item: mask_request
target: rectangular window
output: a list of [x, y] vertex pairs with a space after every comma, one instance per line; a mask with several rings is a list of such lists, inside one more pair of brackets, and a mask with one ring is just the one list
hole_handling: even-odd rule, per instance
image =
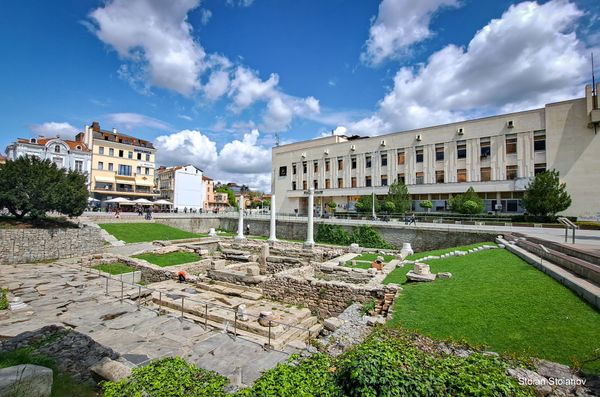
[[142, 158], [142, 154], [138, 152], [137, 155], [137, 160], [141, 160]]
[[457, 141], [457, 158], [460, 159], [466, 159], [467, 155], [467, 151], [466, 142], [465, 140], [460, 140], [462, 141]]
[[303, 190], [307, 190], [307, 181], [305, 180], [302, 182], [303, 186]]
[[305, 160], [302, 164], [303, 168], [303, 173], [306, 174], [307, 172], [307, 163]]
[[316, 160], [313, 164], [313, 169], [314, 173], [317, 173], [318, 171], [318, 163]]
[[483, 167], [481, 168], [480, 169], [480, 180], [483, 181], [491, 181], [491, 168], [489, 167]]
[[296, 175], [297, 171], [296, 164], [293, 164], [292, 167], [292, 174], [295, 175]]
[[416, 148], [415, 154], [416, 152], [416, 162], [418, 163], [422, 163], [423, 161], [423, 148], [421, 147], [417, 148]]
[[145, 170], [145, 175], [150, 175], [150, 168], [146, 167]]
[[287, 166], [281, 166], [279, 169], [279, 175], [280, 177], [284, 177], [287, 176]]
[[437, 170], [436, 173], [436, 183], [444, 183], [444, 171], [442, 170]]
[[338, 164], [338, 170], [343, 170], [343, 159], [340, 158], [337, 160]]
[[98, 170], [103, 170], [104, 168], [104, 163], [102, 162], [98, 162]]
[[397, 181], [403, 183], [401, 184], [405, 184], [405, 174], [403, 173], [399, 173], [397, 177]]
[[371, 176], [366, 176], [365, 179], [365, 186], [367, 187], [371, 187], [372, 185], [372, 181]]
[[343, 182], [343, 178], [338, 178], [337, 181], [337, 187], [339, 188], [343, 188], [344, 186]]
[[114, 164], [112, 163], [108, 163], [108, 171], [114, 171]]
[[491, 147], [490, 138], [481, 138], [480, 141], [480, 157], [481, 159], [488, 158], [491, 154]]
[[435, 149], [436, 153], [436, 161], [443, 161], [444, 159], [444, 144], [439, 144], [441, 145], [436, 145]]
[[325, 182], [325, 187], [326, 189], [330, 189], [331, 187], [331, 181], [330, 179], [326, 179]]
[[136, 168], [136, 173], [139, 175], [141, 175], [141, 167], [139, 166], [137, 167]]
[[148, 153], [147, 152], [145, 157], [147, 162], [151, 161], [150, 160], [151, 155]]
[[357, 186], [357, 179], [356, 177], [352, 177], [351, 180], [351, 186], [352, 188], [356, 188]]
[[356, 157], [352, 157], [351, 160], [351, 167], [352, 169], [356, 169], [357, 167], [357, 161]]
[[518, 166], [514, 165], [508, 165], [510, 166], [506, 166], [506, 179], [509, 180], [513, 180], [517, 178], [518, 174]]
[[398, 161], [398, 165], [404, 165], [405, 163], [405, 154], [404, 150], [399, 150], [397, 151]]
[[75, 160], [75, 171], [82, 173], [83, 173], [83, 161], [79, 160]]
[[124, 157], [124, 152], [123, 150], [119, 150], [118, 154], [120, 158]]
[[424, 184], [424, 173], [422, 172], [417, 172], [416, 175], [416, 184], [421, 185], [419, 184]]
[[109, 148], [109, 154], [110, 156], [114, 156], [114, 150], [113, 148]]
[[98, 153], [101, 155], [104, 155], [104, 147], [99, 147]]
[[388, 186], [388, 180], [387, 175], [382, 175], [381, 178], [381, 186]]
[[381, 154], [381, 164], [382, 168], [383, 166], [387, 166], [387, 154]]
[[506, 154], [516, 154], [517, 152], [517, 138], [516, 134], [506, 135]]
[[297, 184], [294, 180], [292, 183], [292, 190], [293, 190], [295, 191], [297, 187]]
[[540, 130], [542, 131], [535, 131], [534, 134], [534, 150], [537, 151], [545, 151], [546, 149], [546, 137], [545, 130]]
[[534, 174], [537, 175], [541, 173], [546, 171], [546, 163], [540, 163], [534, 165]]
[[328, 172], [330, 171], [330, 160], [326, 160], [325, 163], [325, 171]]
[[467, 174], [466, 169], [458, 169], [457, 172], [457, 182], [462, 183], [467, 181]]
[[366, 156], [366, 168], [371, 168], [372, 164], [372, 160], [371, 156]]
[[314, 189], [318, 189], [318, 180], [313, 180], [313, 185]]
[[128, 157], [129, 159], [133, 159], [133, 152], [129, 151], [128, 153]]
[[118, 174], [121, 175], [127, 176], [131, 176], [132, 172], [132, 167], [128, 165], [119, 165]]

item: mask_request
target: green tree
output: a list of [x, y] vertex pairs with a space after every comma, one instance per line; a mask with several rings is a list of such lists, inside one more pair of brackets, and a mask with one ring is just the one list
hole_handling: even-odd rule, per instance
[[388, 200], [384, 202], [383, 206], [384, 210], [388, 213], [392, 213], [394, 212], [396, 207], [394, 202], [390, 200]]
[[[483, 199], [476, 193], [473, 187], [469, 187], [467, 191], [463, 194], [457, 195], [449, 199], [449, 205], [452, 211], [464, 214], [477, 214], [482, 213], [485, 207]], [[465, 204], [470, 201], [472, 203]]]
[[571, 204], [571, 198], [566, 189], [566, 183], [560, 183], [558, 170], [548, 170], [537, 175], [529, 185], [522, 200], [523, 207], [531, 214], [537, 216], [549, 216], [554, 217], [556, 214], [569, 208]]
[[421, 202], [420, 200], [419, 206], [422, 208], [427, 209], [428, 212], [433, 207], [433, 203], [429, 200], [422, 200]]
[[401, 181], [397, 180], [389, 186], [388, 195], [386, 200], [392, 201], [395, 206], [395, 211], [399, 213], [404, 213], [411, 209], [411, 199], [408, 190], [407, 186]]
[[337, 206], [336, 202], [332, 200], [333, 201], [330, 201], [326, 204], [332, 214], [334, 212]]
[[69, 216], [78, 216], [86, 209], [88, 196], [85, 176], [74, 171], [68, 173], [48, 160], [41, 160], [36, 157], [24, 156], [12, 161], [10, 160], [0, 166], [0, 208], [5, 208], [19, 220], [28, 215], [33, 219], [43, 217], [47, 212], [56, 211]]
[[[370, 212], [372, 211], [373, 201], [373, 197], [372, 195], [369, 195], [365, 196], [361, 196], [355, 205], [355, 209], [359, 212]], [[377, 199], [375, 199], [375, 211], [378, 212], [381, 210], [381, 205]]]
[[239, 207], [236, 199], [235, 194], [230, 188], [225, 185], [222, 185], [216, 189], [216, 192], [223, 193], [227, 193], [228, 197], [228, 201], [230, 205], [236, 208], [238, 208]]

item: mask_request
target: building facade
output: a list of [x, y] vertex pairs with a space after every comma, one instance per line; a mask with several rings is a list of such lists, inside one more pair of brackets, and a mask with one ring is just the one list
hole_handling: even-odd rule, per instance
[[88, 146], [92, 152], [91, 177], [91, 192], [93, 197], [102, 201], [118, 197], [133, 199], [143, 198], [152, 199], [159, 195], [155, 191], [154, 183], [155, 163], [155, 150], [151, 142], [120, 133], [115, 128], [111, 131], [101, 130], [99, 122], [93, 122], [91, 126], [85, 126], [84, 131], [78, 134], [76, 138], [77, 141]]
[[332, 136], [275, 147], [272, 151], [272, 191], [277, 197], [277, 212], [303, 214], [307, 212], [307, 190], [312, 186], [317, 192], [315, 200], [317, 212], [326, 202], [336, 201], [338, 211], [352, 211], [359, 196], [374, 194], [381, 197], [388, 193], [388, 186], [397, 179], [405, 182], [413, 199], [414, 210], [419, 210], [419, 200], [431, 200], [435, 211], [446, 211], [448, 199], [454, 195], [464, 193], [471, 185], [485, 201], [486, 210], [507, 213], [522, 213], [521, 199], [526, 188], [535, 175], [547, 169], [557, 169], [572, 198], [572, 206], [564, 213], [588, 219], [600, 218], [600, 137], [594, 130], [600, 130], [600, 112], [597, 99], [588, 85], [585, 97], [546, 105], [542, 108], [367, 138], [355, 136]]
[[40, 137], [27, 139], [20, 138], [6, 147], [6, 157], [12, 161], [22, 156], [34, 156], [43, 160], [49, 160], [60, 168], [77, 171], [87, 176], [87, 182], [89, 187], [92, 158], [92, 154], [85, 143], [72, 140], [64, 140], [60, 138], [50, 138]]
[[204, 205], [204, 210], [207, 212], [219, 212], [223, 210], [229, 206], [227, 193], [221, 193], [215, 191], [214, 183], [213, 179], [203, 175], [203, 179], [205, 186], [205, 195], [206, 199]]
[[160, 198], [165, 199], [173, 203], [173, 207], [179, 211], [190, 210], [198, 211], [203, 210], [205, 205], [206, 189], [201, 170], [191, 165], [164, 168], [166, 167], [162, 167], [157, 170], [157, 185], [160, 190]]

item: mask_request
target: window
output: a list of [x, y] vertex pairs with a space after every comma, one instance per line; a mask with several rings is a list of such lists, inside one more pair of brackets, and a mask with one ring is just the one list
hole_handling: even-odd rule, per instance
[[313, 164], [313, 169], [314, 173], [317, 173], [318, 171], [318, 163], [316, 160]]
[[109, 148], [109, 154], [110, 156], [114, 156], [114, 150], [113, 148]]
[[343, 178], [338, 178], [337, 181], [337, 187], [339, 188], [343, 188], [344, 186], [343, 182]]
[[121, 175], [127, 176], [131, 176], [132, 172], [132, 167], [128, 165], [119, 165], [118, 174]]
[[60, 153], [61, 149], [60, 151], [60, 145], [55, 145], [54, 148], [54, 152], [56, 153]]
[[100, 155], [104, 155], [104, 147], [99, 147], [98, 152]]
[[337, 160], [338, 164], [338, 170], [343, 170], [343, 159], [340, 158]]
[[122, 157], [120, 158], [124, 157], [124, 152], [123, 150], [119, 150], [118, 155], [119, 153], [119, 157]]
[[382, 175], [381, 178], [381, 186], [388, 186], [388, 180], [387, 175]]
[[137, 160], [141, 160], [142, 158], [142, 154], [141, 153], [137, 153]]
[[417, 172], [416, 175], [416, 184], [424, 184], [424, 173], [422, 172]]
[[295, 175], [296, 175], [297, 171], [296, 164], [293, 164], [292, 167], [292, 174]]
[[150, 160], [151, 155], [148, 153], [147, 153], [145, 157], [147, 162], [151, 161]]
[[546, 141], [545, 130], [540, 130], [542, 131], [535, 131], [534, 134], [534, 150], [537, 151], [545, 151], [546, 149]]
[[366, 156], [366, 168], [371, 168], [372, 163], [372, 159], [371, 156]]
[[506, 154], [516, 154], [517, 152], [517, 138], [516, 134], [506, 135]]
[[83, 161], [79, 160], [75, 160], [75, 171], [82, 173], [83, 173]]
[[303, 173], [306, 174], [307, 172], [307, 163], [305, 160], [302, 164], [303, 168]]
[[443, 161], [444, 159], [444, 145], [442, 144], [440, 145], [436, 145], [435, 149], [436, 153], [436, 161]]
[[325, 171], [328, 172], [330, 171], [330, 160], [326, 160], [325, 163]]
[[302, 182], [303, 186], [303, 190], [307, 190], [307, 181], [304, 181]]
[[330, 179], [326, 179], [325, 182], [325, 187], [326, 189], [330, 189], [331, 187], [331, 181]]
[[416, 149], [416, 162], [418, 163], [422, 163], [423, 161], [423, 148], [421, 147], [417, 148]]
[[103, 170], [104, 168], [104, 163], [102, 162], [98, 162], [98, 164], [97, 169], [99, 170]]
[[466, 169], [458, 169], [457, 172], [457, 182], [461, 183], [467, 181], [467, 176]]
[[356, 169], [357, 165], [357, 161], [356, 157], [352, 157], [351, 160], [351, 167], [352, 169]]
[[404, 165], [405, 163], [405, 154], [404, 150], [398, 150], [397, 154], [398, 158], [398, 165]]
[[145, 170], [145, 175], [150, 175], [150, 168], [146, 167]]
[[397, 177], [397, 181], [403, 183], [401, 184], [405, 184], [405, 174], [403, 173], [399, 173]]
[[356, 188], [357, 186], [357, 179], [356, 177], [352, 177], [351, 180], [351, 186], [352, 188]]
[[534, 165], [534, 175], [537, 175], [541, 173], [546, 171], [546, 163], [540, 163]]
[[292, 183], [292, 190], [296, 190], [297, 186], [296, 182], [294, 180]]
[[133, 152], [129, 151], [128, 153], [128, 157], [129, 159], [133, 159]]
[[279, 175], [280, 177], [284, 177], [287, 176], [287, 168], [286, 166], [283, 166], [279, 167]]
[[465, 140], [460, 140], [462, 141], [457, 141], [457, 158], [460, 159], [466, 159], [467, 155], [467, 151], [466, 142]]
[[435, 174], [436, 176], [436, 183], [444, 183], [444, 171], [442, 170], [437, 170]]
[[372, 185], [372, 181], [371, 176], [366, 176], [365, 179], [365, 186], [367, 187], [371, 187]]
[[313, 185], [314, 189], [318, 189], [318, 180], [313, 180]]
[[481, 168], [480, 169], [480, 180], [483, 181], [491, 181], [491, 168], [489, 167], [483, 167]]
[[113, 171], [114, 169], [114, 164], [112, 163], [108, 163], [108, 171]]
[[480, 141], [480, 158], [483, 159], [489, 157], [491, 154], [491, 149], [490, 138], [481, 138]]
[[383, 166], [387, 166], [387, 154], [381, 154], [381, 164], [382, 168]]
[[141, 168], [139, 165], [136, 169], [136, 172], [139, 176], [141, 173]]
[[508, 165], [510, 166], [506, 166], [506, 179], [509, 180], [513, 180], [517, 178], [518, 174], [518, 166], [514, 165]]

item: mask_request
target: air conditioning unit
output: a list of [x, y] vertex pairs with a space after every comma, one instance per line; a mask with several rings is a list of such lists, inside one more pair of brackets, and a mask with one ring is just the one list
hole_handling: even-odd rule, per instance
[[514, 122], [513, 120], [509, 120], [508, 122], [507, 120], [507, 128], [513, 128], [514, 126]]
[[462, 128], [458, 128], [457, 130], [457, 134], [460, 135], [464, 135], [464, 129]]
[[422, 140], [422, 136], [423, 135], [420, 134], [416, 135], [416, 139], [417, 141], [421, 141]]
[[385, 140], [381, 140], [380, 142], [380, 146], [386, 146], [386, 141]]
[[357, 150], [356, 149], [356, 147], [354, 144], [350, 146], [350, 150], [353, 151]]
[[325, 155], [329, 155], [329, 149], [325, 149], [324, 152]]
[[301, 155], [302, 158], [306, 158], [306, 152], [302, 152]]

